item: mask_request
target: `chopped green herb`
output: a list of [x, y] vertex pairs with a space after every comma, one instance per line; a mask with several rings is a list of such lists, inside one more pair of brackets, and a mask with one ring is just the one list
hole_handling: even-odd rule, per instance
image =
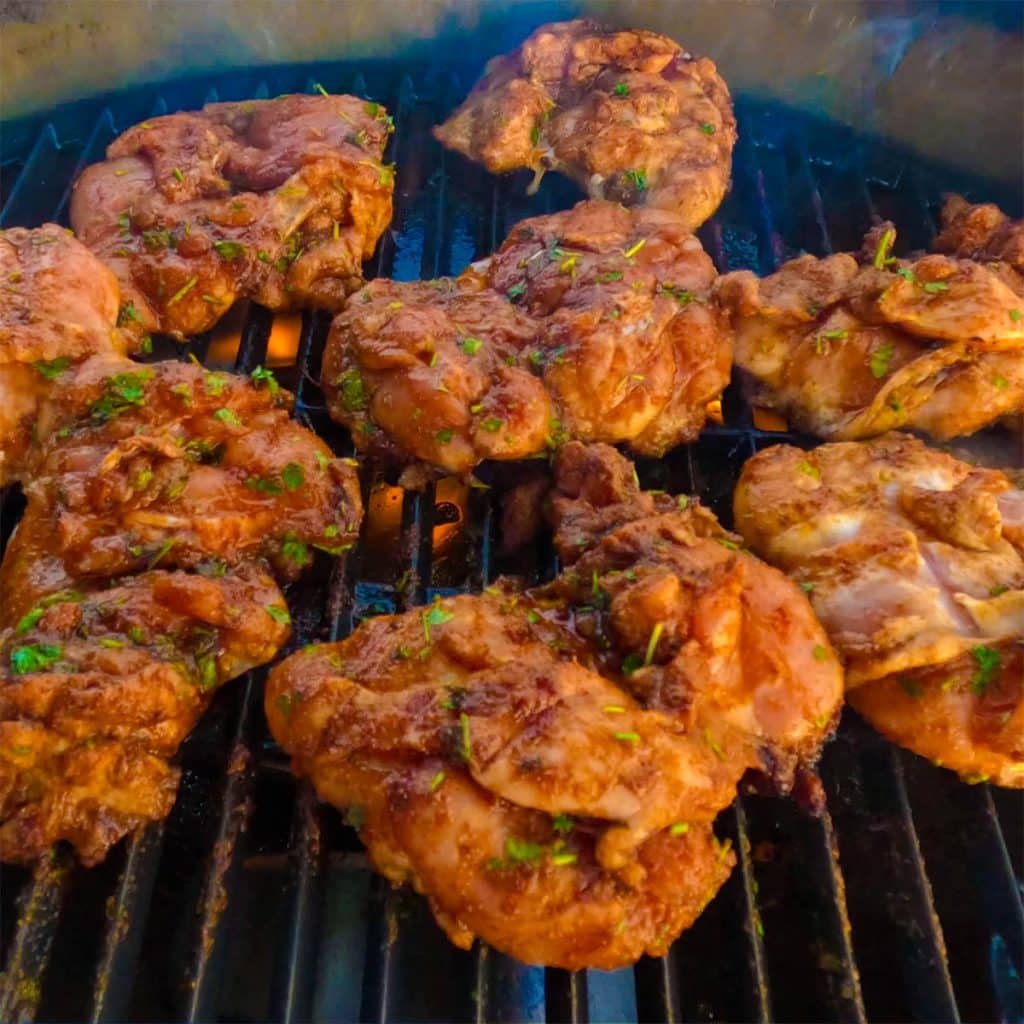
[[797, 468], [800, 473], [807, 475], [815, 479], [821, 479], [821, 470], [814, 466], [805, 460], [802, 460], [797, 463]]
[[626, 708], [621, 705], [605, 705], [602, 709], [604, 713], [615, 714], [621, 714], [626, 713]]
[[678, 836], [687, 834], [689, 830], [689, 824], [686, 822], [676, 822], [670, 826], [669, 832], [673, 836]]
[[313, 86], [314, 90], [323, 96], [328, 96], [329, 94], [325, 88], [319, 83], [314, 83]]
[[531, 128], [530, 139], [532, 145], [536, 147], [539, 144], [541, 131], [539, 123], [535, 123]]
[[165, 556], [167, 555], [177, 542], [177, 538], [167, 538], [160, 546], [148, 562], [148, 569], [152, 569], [156, 567]]
[[1002, 659], [999, 650], [986, 646], [977, 646], [971, 649], [971, 654], [977, 667], [970, 681], [973, 692], [977, 695], [983, 695], [992, 683], [996, 681], [1000, 672]]
[[34, 627], [45, 612], [44, 607], [35, 607], [23, 616], [16, 625], [16, 633], [23, 634], [27, 632]]
[[34, 369], [44, 377], [47, 381], [53, 381], [67, 370], [71, 362], [70, 358], [66, 356], [62, 356], [49, 361], [39, 360], [32, 363]]
[[687, 510], [689, 503], [689, 497], [686, 495], [678, 495], [676, 499], [676, 503], [679, 510]]
[[538, 844], [512, 836], [506, 838], [505, 851], [507, 859], [515, 863], [532, 862], [538, 860], [543, 852], [543, 847]]
[[131, 322], [142, 322], [142, 317], [135, 307], [133, 303], [129, 302], [120, 307], [117, 318], [117, 326], [122, 327]]
[[459, 344], [462, 351], [471, 356], [475, 355], [483, 345], [482, 340], [472, 337], [466, 337], [461, 340]]
[[305, 481], [304, 471], [299, 464], [292, 462], [286, 465], [281, 472], [281, 479], [286, 489], [290, 492], [294, 491], [300, 488]]
[[568, 815], [560, 813], [552, 817], [552, 826], [555, 831], [561, 835], [565, 835], [569, 833], [573, 830], [573, 819]]
[[152, 371], [141, 371], [133, 373], [116, 374], [105, 381], [105, 394], [90, 405], [91, 416], [94, 422], [105, 423], [134, 406], [144, 405], [145, 383], [152, 375]]
[[505, 420], [495, 417], [491, 417], [482, 421], [480, 425], [483, 429], [489, 432], [498, 432], [504, 425]]
[[423, 611], [421, 615], [425, 641], [429, 644], [431, 641], [431, 635], [430, 630], [432, 626], [438, 626], [446, 623], [450, 621], [454, 618], [454, 614], [441, 607], [439, 597], [430, 608]]
[[167, 308], [177, 303], [195, 287], [198, 281], [198, 277], [194, 276], [187, 280], [185, 284], [170, 298], [166, 304]]
[[465, 763], [470, 763], [472, 756], [472, 751], [470, 727], [470, 721], [468, 715], [464, 712], [460, 712], [459, 719], [461, 743], [461, 754]]
[[652, 629], [646, 650], [643, 663], [645, 667], [651, 665], [661, 636], [665, 625], [661, 622], [657, 622]]
[[896, 275], [911, 283], [916, 283], [916, 278], [912, 269], [908, 267], [901, 267], [894, 271]]
[[367, 407], [368, 401], [362, 377], [356, 368], [348, 369], [336, 379], [335, 383], [340, 389], [341, 404], [346, 411], [351, 412], [364, 411]]
[[644, 663], [641, 655], [635, 653], [631, 653], [624, 658], [622, 665], [622, 673], [629, 676], [642, 667]]
[[291, 619], [289, 611], [285, 608], [274, 605], [265, 605], [265, 610], [270, 617], [276, 622], [283, 625], [287, 625], [291, 623]]
[[172, 168], [172, 174], [178, 182], [184, 182], [184, 175], [182, 171], [177, 167]]
[[805, 581], [800, 583], [800, 587], [805, 593], [810, 594], [814, 591], [815, 587], [814, 583]]
[[280, 386], [275, 377], [272, 371], [261, 366], [257, 366], [250, 374], [250, 378], [256, 386], [265, 386], [272, 395], [277, 395], [280, 390]]
[[624, 276], [622, 271], [613, 271], [598, 276], [597, 280], [601, 283], [607, 283], [621, 280]]
[[998, 389], [1005, 389], [1008, 385], [1007, 379], [997, 374], [993, 378], [993, 385]]
[[869, 364], [870, 370], [873, 376], [877, 379], [883, 378], [888, 374], [891, 361], [894, 354], [894, 347], [892, 343], [887, 342], [880, 345], [871, 352]]
[[628, 249], [624, 251], [624, 256], [628, 259], [632, 258], [638, 254], [643, 249], [647, 242], [647, 238], [643, 238], [638, 241]]
[[1008, 586], [999, 584], [992, 587], [989, 591], [989, 595], [992, 597], [998, 597], [1005, 593], [1010, 589]]
[[882, 269], [885, 265], [889, 257], [890, 252], [895, 240], [896, 234], [894, 228], [888, 228], [883, 233], [876, 248], [873, 261], [873, 265], [875, 269]]
[[922, 284], [923, 290], [927, 293], [933, 294], [948, 291], [950, 286], [947, 282], [941, 281], [933, 281]]
[[551, 853], [551, 861], [554, 866], [568, 866], [577, 863], [579, 857], [576, 853], [568, 851], [560, 851]]
[[824, 661], [828, 659], [828, 651], [822, 644], [816, 644], [813, 649], [813, 656], [816, 661]]
[[430, 792], [436, 792], [444, 782], [446, 775], [445, 771], [438, 771], [432, 779], [430, 785]]
[[252, 490], [271, 495], [278, 495], [282, 493], [282, 487], [276, 481], [258, 477], [251, 476], [246, 478], [244, 482], [246, 486]]
[[239, 258], [244, 255], [245, 249], [243, 245], [237, 242], [229, 241], [218, 241], [214, 243], [213, 247], [219, 256], [226, 261], [232, 261]]
[[512, 286], [507, 290], [506, 294], [509, 299], [514, 300], [524, 295], [526, 291], [526, 287], [525, 283], [521, 282]]
[[614, 87], [613, 91], [616, 95], [624, 97], [629, 96], [630, 92], [628, 84], [624, 82], [619, 82]]
[[301, 541], [297, 539], [294, 533], [289, 532], [285, 536], [281, 550], [282, 556], [301, 567], [308, 564], [311, 559], [307, 545]]
[[454, 430], [445, 428], [439, 431], [435, 434], [435, 439], [439, 444], [444, 445], [450, 444], [454, 436]]
[[1024, 315], [1019, 308], [1011, 308], [1008, 312], [1009, 317], [1011, 321], [1015, 322], [1019, 322]]
[[631, 185], [639, 191], [645, 191], [647, 188], [647, 177], [646, 170], [642, 168], [627, 169], [622, 175], [626, 183]]
[[715, 130], [714, 125], [709, 122], [703, 122], [700, 126], [701, 131], [705, 134], [708, 135], [714, 134]]
[[620, 742], [625, 742], [633, 744], [639, 743], [642, 739], [638, 733], [630, 731], [618, 732], [613, 733], [613, 737]]
[[226, 425], [236, 427], [243, 427], [242, 422], [233, 410], [224, 407], [216, 409], [213, 413], [213, 417]]
[[116, 638], [110, 637], [101, 637], [99, 640], [100, 645], [109, 649], [121, 649], [125, 646], [124, 642]]
[[730, 550], [738, 550], [740, 546], [738, 543], [727, 538], [716, 538], [717, 542], [724, 547]]
[[61, 645], [42, 643], [17, 647], [12, 650], [10, 657], [10, 661], [14, 674], [21, 675], [46, 669], [60, 658], [62, 654]]

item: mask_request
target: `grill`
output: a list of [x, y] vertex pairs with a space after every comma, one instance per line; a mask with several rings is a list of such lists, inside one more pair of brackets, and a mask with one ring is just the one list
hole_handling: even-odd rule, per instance
[[[565, 972], [525, 966], [485, 947], [459, 952], [441, 934], [419, 896], [391, 889], [371, 872], [354, 831], [291, 776], [262, 719], [263, 669], [226, 686], [182, 751], [183, 785], [171, 817], [122, 843], [101, 866], [86, 871], [60, 847], [32, 871], [3, 867], [1, 1020], [343, 1021], [1018, 1020], [1024, 1018], [1020, 837], [1024, 832], [1020, 795], [957, 782], [950, 775], [887, 744], [848, 711], [820, 766], [828, 804], [820, 818], [806, 815], [791, 801], [744, 793], [720, 818], [716, 830], [736, 844], [739, 866], [712, 905], [666, 956], [619, 972]], [[406, 279], [443, 275], [493, 250], [515, 220], [568, 206], [579, 198], [572, 185], [549, 176], [535, 197], [524, 196], [524, 179], [497, 180], [439, 149], [428, 130], [465, 92], [477, 70], [423, 62], [310, 66], [200, 79], [77, 103], [38, 119], [7, 125], [1, 179], [4, 227], [66, 219], [68, 190], [78, 167], [98, 159], [115, 134], [140, 119], [214, 100], [311, 90], [313, 83], [383, 101], [398, 125], [388, 158], [397, 161], [396, 218], [367, 273]], [[894, 218], [903, 250], [928, 244], [941, 192], [955, 189], [1018, 213], [1019, 198], [836, 125], [741, 95], [733, 192], [700, 236], [721, 271], [747, 266], [765, 273], [796, 252], [854, 248], [874, 216]], [[502, 475], [486, 493], [445, 479], [421, 493], [403, 492], [380, 470], [367, 469], [361, 481], [368, 513], [361, 541], [343, 568], [325, 559], [287, 594], [296, 627], [292, 647], [344, 635], [367, 616], [482, 587], [502, 571], [541, 581], [557, 571], [549, 543], [513, 560], [501, 555], [495, 534]], [[320, 312], [278, 317], [250, 304], [183, 350], [158, 338], [153, 358], [195, 357], [217, 368], [271, 366], [297, 395], [297, 415], [348, 456], [350, 437], [328, 419], [317, 380], [329, 319]], [[807, 445], [810, 440], [758, 429], [735, 384], [724, 396], [724, 422], [663, 460], [640, 460], [643, 485], [699, 494], [727, 524], [737, 470], [753, 451], [781, 439]], [[2, 498], [3, 539], [18, 519], [22, 498], [12, 491]]]

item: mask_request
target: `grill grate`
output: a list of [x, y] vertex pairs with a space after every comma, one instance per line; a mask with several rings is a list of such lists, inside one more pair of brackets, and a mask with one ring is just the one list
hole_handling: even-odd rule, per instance
[[[60, 848], [31, 872], [5, 866], [0, 877], [0, 927], [5, 969], [0, 986], [0, 1019], [298, 1020], [622, 1021], [693, 1020], [1018, 1020], [1024, 1016], [1020, 850], [1003, 839], [1022, 835], [1020, 795], [964, 786], [933, 766], [887, 745], [848, 712], [822, 763], [828, 810], [815, 820], [786, 801], [744, 794], [721, 816], [718, 829], [739, 851], [739, 868], [703, 916], [661, 960], [645, 959], [632, 970], [572, 974], [522, 965], [484, 946], [465, 954], [447, 944], [419, 896], [392, 890], [371, 872], [354, 832], [290, 775], [261, 718], [263, 669], [225, 688], [182, 751], [183, 783], [173, 815], [123, 843], [100, 867], [86, 871]], [[48, 120], [12, 126], [15, 154], [0, 166], [3, 227], [65, 218], [75, 170], [98, 159], [116, 132], [143, 118], [213, 100], [312, 88], [311, 72], [331, 90], [373, 96], [395, 113], [396, 217], [371, 266], [373, 274], [409, 279], [451, 272], [493, 250], [520, 217], [567, 207], [579, 197], [567, 182], [548, 177], [536, 197], [526, 198], [521, 179], [497, 180], [439, 149], [428, 132], [476, 76], [441, 71], [434, 64], [276, 69], [263, 82], [251, 74], [183, 82], [56, 110]], [[928, 244], [940, 191], [951, 188], [1013, 208], [1014, 197], [794, 111], [740, 98], [734, 190], [700, 236], [721, 271], [749, 265], [765, 273], [802, 248], [819, 253], [855, 247], [874, 215], [896, 219], [902, 250]], [[292, 646], [345, 635], [366, 616], [411, 607], [440, 594], [477, 590], [504, 571], [544, 580], [557, 570], [549, 542], [510, 562], [494, 546], [496, 498], [445, 480], [418, 494], [398, 491], [379, 471], [367, 470], [361, 483], [368, 513], [362, 539], [343, 569], [325, 559], [287, 594], [296, 627]], [[317, 312], [287, 318], [250, 305], [185, 350], [158, 340], [153, 358], [196, 357], [210, 365], [246, 370], [268, 363], [297, 395], [297, 415], [346, 456], [353, 451], [347, 433], [328, 420], [317, 378], [330, 318]], [[809, 439], [757, 430], [736, 386], [724, 396], [725, 423], [661, 461], [639, 460], [644, 485], [699, 494], [727, 524], [733, 483], [743, 460], [768, 443]], [[2, 539], [8, 536], [22, 509], [20, 494], [2, 497]]]

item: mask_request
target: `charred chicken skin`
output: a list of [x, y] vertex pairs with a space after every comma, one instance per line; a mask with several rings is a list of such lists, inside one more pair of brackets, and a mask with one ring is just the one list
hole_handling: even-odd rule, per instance
[[895, 232], [891, 225], [881, 225], [870, 232], [861, 255], [800, 256], [762, 280], [746, 270], [726, 275], [716, 282], [716, 295], [730, 312], [735, 335], [736, 363], [755, 381], [754, 403], [778, 409], [798, 428], [829, 439], [860, 440], [898, 428], [908, 428], [943, 439], [970, 434], [1024, 408], [1024, 277], [1010, 267], [933, 253], [910, 261], [889, 256]]
[[352, 97], [288, 95], [269, 100], [209, 104], [200, 111], [167, 115], [134, 126], [109, 145], [105, 161], [87, 168], [75, 184], [70, 219], [77, 234], [117, 275], [122, 295], [119, 323], [142, 345], [148, 332], [159, 331], [180, 338], [210, 329], [237, 298], [250, 298], [273, 310], [307, 307], [338, 309], [346, 294], [361, 284], [363, 260], [369, 258], [392, 216], [393, 168], [380, 162], [392, 122], [381, 105]]
[[[117, 281], [112, 272], [66, 230], [52, 223], [35, 230], [15, 228], [0, 232], [0, 486], [4, 486], [20, 475], [20, 464], [28, 450], [40, 398], [48, 392], [50, 379], [67, 367], [93, 354], [124, 355], [127, 340], [116, 324], [119, 306]], [[48, 315], [48, 311], [60, 310], [60, 316]]]
[[714, 213], [728, 189], [736, 127], [729, 92], [711, 59], [692, 57], [670, 38], [649, 31], [608, 29], [585, 19], [542, 26], [513, 53], [493, 59], [467, 99], [434, 134], [442, 144], [482, 164], [494, 174], [529, 167], [539, 178], [547, 168], [565, 172], [591, 196], [674, 211], [688, 230], [695, 230]]
[[1012, 220], [993, 204], [971, 204], [961, 196], [951, 195], [946, 198], [941, 215], [942, 230], [935, 240], [935, 250], [960, 258], [967, 258], [990, 264], [1004, 265], [1019, 274], [1024, 274], [1024, 221]]
[[72, 842], [84, 863], [95, 863], [125, 833], [168, 814], [179, 776], [170, 761], [218, 686], [273, 657], [289, 636], [289, 615], [277, 581], [293, 580], [317, 547], [338, 555], [354, 542], [362, 512], [355, 473], [314, 435], [288, 417], [291, 398], [268, 371], [257, 369], [249, 378], [211, 372], [191, 363], [135, 363], [121, 355], [117, 286], [109, 272], [63, 231], [48, 227], [26, 235], [8, 232], [0, 251], [19, 260], [19, 295], [0, 309], [7, 367], [26, 370], [33, 384], [31, 412], [3, 435], [7, 478], [19, 479], [28, 502], [0, 569], [0, 860], [31, 862], [57, 840]]
[[587, 441], [625, 442], [638, 453], [657, 455], [700, 434], [709, 402], [719, 397], [729, 378], [731, 353], [724, 317], [707, 299], [715, 273], [710, 259], [674, 213], [655, 209], [628, 210], [613, 202], [590, 200], [562, 213], [529, 219], [517, 225], [495, 255], [467, 269], [458, 279], [405, 283], [377, 279], [353, 296], [332, 326], [323, 365], [323, 383], [332, 415], [350, 428], [358, 446], [403, 460], [417, 459], [453, 474], [467, 475], [480, 461], [521, 459], [545, 450], [568, 436]]
[[989, 780], [1005, 786], [1024, 787], [1024, 712], [1022, 646], [1024, 639], [1024, 494], [997, 470], [977, 469], [905, 435], [891, 434], [870, 442], [828, 444], [808, 452], [789, 446], [771, 447], [746, 463], [735, 494], [736, 523], [752, 548], [801, 582], [845, 663], [848, 701], [886, 736], [974, 781]]
[[371, 619], [341, 643], [308, 648], [274, 668], [268, 683], [265, 705], [273, 734], [326, 801], [358, 811], [359, 827], [375, 867], [396, 884], [408, 881], [427, 896], [439, 921], [457, 945], [468, 948], [475, 934], [521, 960], [570, 968], [623, 966], [645, 953], [659, 955], [694, 920], [727, 876], [734, 858], [712, 835], [710, 825], [748, 768], [771, 776], [782, 790], [791, 785], [794, 766], [812, 763], [835, 719], [843, 691], [837, 662], [803, 595], [779, 573], [758, 564], [703, 509], [640, 493], [629, 474], [629, 463], [611, 448], [570, 442], [556, 460], [558, 542], [574, 551], [573, 567], [550, 585], [520, 594], [507, 584], [405, 613]]

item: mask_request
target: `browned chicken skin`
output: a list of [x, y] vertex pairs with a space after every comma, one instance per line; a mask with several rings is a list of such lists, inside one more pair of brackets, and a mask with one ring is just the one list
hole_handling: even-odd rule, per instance
[[747, 270], [729, 274], [716, 281], [716, 295], [732, 315], [737, 363], [755, 382], [754, 402], [780, 410], [798, 428], [831, 439], [863, 439], [896, 428], [911, 428], [941, 439], [970, 434], [1024, 408], [1024, 278], [1010, 266], [933, 254], [913, 260], [897, 260], [888, 255], [896, 233], [891, 225], [881, 225], [868, 235], [861, 263], [850, 253], [821, 258], [805, 255], [789, 261], [776, 273], [760, 280]]
[[94, 354], [124, 355], [127, 340], [116, 326], [119, 305], [117, 281], [111, 271], [65, 229], [49, 223], [36, 230], [14, 228], [0, 232], [0, 488], [19, 476], [20, 464], [29, 447], [40, 397], [48, 392], [49, 380], [63, 367]]
[[546, 168], [565, 172], [591, 196], [674, 211], [688, 230], [695, 230], [715, 212], [728, 188], [736, 129], [729, 92], [711, 59], [692, 57], [670, 38], [648, 31], [607, 29], [587, 19], [542, 26], [513, 53], [493, 59], [468, 98], [434, 134], [442, 144], [482, 163], [494, 174], [530, 167], [540, 176]]
[[[519, 594], [508, 583], [395, 616], [372, 618], [342, 643], [309, 648], [275, 667], [268, 682], [265, 705], [273, 734], [326, 801], [356, 809], [373, 864], [395, 884], [410, 880], [425, 895], [454, 943], [467, 948], [475, 934], [521, 960], [571, 968], [623, 966], [646, 952], [657, 956], [696, 918], [728, 873], [734, 858], [713, 839], [709, 826], [748, 768], [766, 774], [786, 790], [797, 766], [811, 764], [836, 717], [843, 690], [837, 661], [805, 598], [784, 577], [744, 554], [706, 511], [639, 492], [625, 459], [611, 448], [569, 442], [556, 458], [556, 503], [560, 547], [573, 550], [573, 568], [547, 586]], [[607, 485], [580, 488], [580, 477]]]
[[392, 169], [380, 162], [392, 121], [380, 105], [352, 97], [287, 95], [270, 100], [209, 104], [200, 111], [158, 117], [130, 129], [109, 145], [105, 162], [88, 167], [75, 184], [70, 219], [77, 233], [117, 274], [123, 298], [119, 321], [139, 342], [152, 330], [181, 337], [209, 330], [238, 298], [248, 297], [274, 310], [311, 306], [335, 309], [362, 280], [361, 261], [369, 258], [391, 218]]
[[248, 378], [208, 371], [187, 362], [135, 363], [121, 356], [116, 283], [102, 266], [60, 229], [46, 228], [2, 243], [20, 253], [19, 295], [0, 309], [5, 356], [33, 376], [32, 412], [3, 435], [7, 477], [20, 479], [28, 504], [0, 565], [0, 860], [30, 862], [58, 840], [71, 841], [84, 863], [96, 863], [123, 834], [169, 813], [179, 776], [170, 761], [219, 685], [272, 658], [289, 636], [289, 613], [275, 579], [293, 580], [317, 547], [337, 555], [352, 545], [359, 527], [362, 505], [354, 472], [311, 433], [288, 417], [291, 399], [268, 371], [257, 370]]
[[729, 378], [731, 353], [721, 313], [706, 300], [714, 275], [713, 264], [674, 213], [653, 209], [628, 210], [615, 203], [592, 200], [561, 213], [529, 219], [516, 226], [497, 253], [455, 279], [407, 283], [378, 280], [352, 296], [332, 327], [324, 360], [323, 383], [332, 415], [351, 428], [357, 445], [404, 459], [417, 458], [454, 474], [467, 475], [480, 461], [520, 459], [543, 451], [568, 436], [588, 441], [627, 442], [636, 452], [655, 455], [699, 435], [709, 402], [719, 397]]
[[828, 444], [808, 452], [788, 446], [771, 447], [746, 463], [735, 494], [736, 524], [753, 549], [801, 582], [844, 661], [849, 702], [887, 737], [974, 780], [988, 779], [1006, 786], [1024, 786], [1024, 666], [1021, 659], [1024, 636], [1024, 495], [999, 471], [975, 468], [905, 435], [891, 434], [870, 442]]
[[942, 230], [935, 240], [935, 250], [961, 258], [967, 258], [989, 263], [1004, 263], [1020, 274], [1024, 274], [1024, 221], [1009, 219], [995, 204], [971, 204], [961, 196], [951, 195], [946, 198], [942, 213]]

